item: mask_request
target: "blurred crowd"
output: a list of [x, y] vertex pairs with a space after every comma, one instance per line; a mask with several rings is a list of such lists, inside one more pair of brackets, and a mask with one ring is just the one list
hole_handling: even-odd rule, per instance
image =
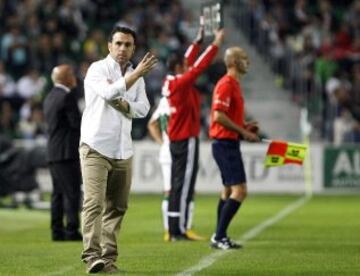
[[[148, 95], [152, 104], [156, 103], [160, 95], [162, 81], [166, 73], [165, 62], [168, 55], [174, 51], [184, 51], [195, 34], [198, 22], [191, 12], [184, 9], [180, 1], [152, 0], [3, 0], [0, 4], [0, 133], [10, 138], [29, 139], [45, 138], [45, 129], [42, 111], [42, 102], [51, 85], [49, 76], [52, 68], [61, 63], [69, 63], [74, 65], [80, 82], [84, 77], [90, 63], [105, 56], [107, 52], [107, 35], [114, 25], [126, 25], [136, 30], [139, 34], [135, 63], [149, 48], [157, 55], [161, 62], [146, 78]], [[308, 108], [314, 126], [320, 130], [321, 139], [335, 143], [360, 142], [360, 136], [360, 0], [319, 0], [315, 1], [303, 0], [234, 0], [239, 6], [235, 17], [253, 45], [269, 64], [276, 75], [276, 84], [291, 91], [293, 101]], [[207, 120], [211, 97], [209, 93], [217, 79], [224, 71], [219, 59], [199, 81], [200, 90], [204, 92], [203, 105], [202, 137], [206, 137]], [[141, 140], [146, 134], [146, 119], [134, 122], [133, 137]], [[79, 86], [78, 99], [82, 99], [82, 90]]]
[[[172, 52], [179, 51], [184, 52], [196, 34], [199, 22], [197, 18], [193, 18], [191, 11], [186, 11], [179, 0], [170, 1], [162, 0], [0, 0], [0, 198], [8, 195], [27, 194], [39, 187], [35, 175], [37, 169], [47, 166], [45, 150], [46, 132], [43, 111], [43, 101], [52, 86], [50, 75], [54, 66], [64, 63], [71, 64], [75, 69], [79, 84], [75, 92], [81, 109], [83, 102], [83, 93], [82, 82], [89, 66], [93, 61], [104, 58], [108, 53], [107, 36], [115, 25], [128, 26], [138, 33], [136, 53], [133, 62], [136, 64], [146, 51], [151, 51], [160, 59], [157, 67], [146, 76], [147, 94], [153, 107], [161, 95], [161, 86], [166, 73], [166, 58]], [[141, 139], [147, 135], [147, 118], [133, 122], [133, 139]], [[199, 85], [206, 91], [211, 91], [207, 79], [217, 72], [215, 64]], [[19, 200], [13, 198], [13, 206], [17, 206]], [[16, 144], [20, 139], [22, 147]]]
[[[106, 56], [108, 52], [107, 45], [107, 36], [115, 25], [124, 25], [132, 28], [138, 32], [138, 42], [134, 63], [150, 49], [160, 60], [159, 65], [146, 78], [147, 90], [152, 106], [160, 96], [162, 82], [166, 72], [165, 64], [167, 56], [174, 51], [184, 51], [190, 42], [195, 36], [199, 21], [193, 17], [191, 11], [185, 11], [180, 1], [151, 0], [4, 0], [0, 3], [0, 134], [13, 139], [42, 139], [46, 136], [42, 110], [42, 102], [51, 85], [50, 74], [53, 67], [62, 63], [70, 63], [75, 67], [80, 83], [84, 77], [90, 63]], [[142, 139], [146, 134], [146, 120], [134, 121], [133, 135], [135, 139]], [[205, 76], [200, 85], [206, 86], [204, 90], [210, 90]], [[78, 92], [79, 101], [83, 97], [81, 85]], [[209, 75], [216, 73], [214, 65]]]
[[239, 0], [238, 5], [238, 15], [236, 15], [239, 25], [246, 34], [250, 41], [269, 64], [276, 75], [276, 84], [290, 91], [293, 101], [307, 108], [311, 116], [311, 120], [315, 128], [320, 130], [319, 134], [321, 139], [335, 144], [360, 142], [360, 0], [319, 0], [315, 1], [305, 0]]

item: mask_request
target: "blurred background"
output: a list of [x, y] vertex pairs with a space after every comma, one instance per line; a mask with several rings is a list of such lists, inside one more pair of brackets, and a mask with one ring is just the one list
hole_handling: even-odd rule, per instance
[[[311, 144], [309, 157], [312, 191], [323, 192], [327, 190], [360, 191], [360, 0], [224, 0], [224, 21], [226, 32], [226, 43], [222, 50], [231, 45], [240, 45], [250, 54], [251, 68], [243, 82], [248, 117], [258, 120], [264, 137], [300, 142], [309, 134]], [[0, 204], [4, 207], [15, 207], [22, 203], [31, 208], [43, 208], [43, 193], [51, 189], [51, 181], [46, 168], [46, 135], [42, 107], [43, 100], [51, 88], [50, 74], [53, 67], [62, 63], [71, 63], [76, 70], [80, 86], [76, 90], [79, 107], [84, 107], [82, 82], [90, 63], [107, 56], [107, 36], [115, 25], [125, 25], [138, 31], [138, 44], [134, 64], [150, 49], [161, 60], [156, 68], [146, 76], [146, 88], [153, 110], [161, 96], [161, 85], [166, 73], [165, 60], [171, 52], [185, 50], [196, 34], [203, 1], [129, 0], [0, 0]], [[263, 192], [300, 192], [305, 190], [303, 168], [281, 168], [270, 171], [263, 169], [264, 145], [245, 145], [244, 149], [251, 190]], [[216, 82], [225, 71], [222, 61], [222, 52], [197, 83], [202, 93], [202, 106], [201, 155], [198, 185], [200, 191], [209, 192], [217, 190], [220, 180], [210, 154], [207, 132], [212, 91]], [[148, 136], [146, 125], [151, 113], [147, 118], [133, 121], [133, 137], [135, 141], [135, 152], [134, 191], [157, 192], [162, 189], [160, 169], [156, 163], [158, 149]], [[311, 133], [305, 131], [304, 122], [311, 125]]]

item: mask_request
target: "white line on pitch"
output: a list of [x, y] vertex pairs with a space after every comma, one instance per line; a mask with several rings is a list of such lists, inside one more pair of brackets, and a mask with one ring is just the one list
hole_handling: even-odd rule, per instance
[[[304, 196], [292, 203], [272, 217], [259, 224], [245, 233], [240, 239], [239, 241], [243, 244], [260, 234], [264, 230], [280, 221], [294, 211], [306, 203], [310, 198], [310, 196]], [[220, 250], [206, 256], [198, 262], [199, 263], [177, 274], [177, 276], [187, 276], [200, 271], [210, 266], [214, 263], [220, 258], [233, 251], [231, 250]]]

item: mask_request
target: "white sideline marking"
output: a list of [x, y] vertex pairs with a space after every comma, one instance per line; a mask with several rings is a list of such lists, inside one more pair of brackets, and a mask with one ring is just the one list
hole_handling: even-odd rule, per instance
[[[292, 203], [272, 217], [259, 224], [245, 233], [238, 241], [244, 245], [247, 241], [255, 237], [263, 231], [269, 227], [275, 224], [306, 203], [310, 198], [310, 196], [304, 196]], [[231, 250], [218, 250], [211, 254], [206, 256], [199, 261], [199, 263], [175, 275], [178, 276], [188, 276], [200, 271], [210, 266], [214, 263], [220, 258], [233, 251]]]

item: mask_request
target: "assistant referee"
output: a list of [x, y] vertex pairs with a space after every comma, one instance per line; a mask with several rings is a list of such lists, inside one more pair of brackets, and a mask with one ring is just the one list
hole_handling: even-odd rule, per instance
[[[223, 188], [217, 208], [217, 219], [216, 232], [211, 239], [211, 247], [218, 249], [234, 249], [242, 247], [227, 236], [227, 228], [240, 207], [246, 196], [247, 192], [245, 171], [240, 149], [240, 140], [243, 139], [253, 142], [260, 141], [256, 133], [258, 129], [257, 122], [245, 123], [244, 113], [245, 105], [240, 84], [240, 79], [247, 71], [249, 64], [249, 59], [245, 51], [238, 47], [234, 47], [226, 49], [224, 59], [227, 70], [227, 72], [218, 82], [215, 87], [213, 96], [211, 112], [210, 136], [213, 140], [212, 147], [213, 156], [220, 170], [223, 184]], [[252, 133], [249, 129], [256, 130]]]

